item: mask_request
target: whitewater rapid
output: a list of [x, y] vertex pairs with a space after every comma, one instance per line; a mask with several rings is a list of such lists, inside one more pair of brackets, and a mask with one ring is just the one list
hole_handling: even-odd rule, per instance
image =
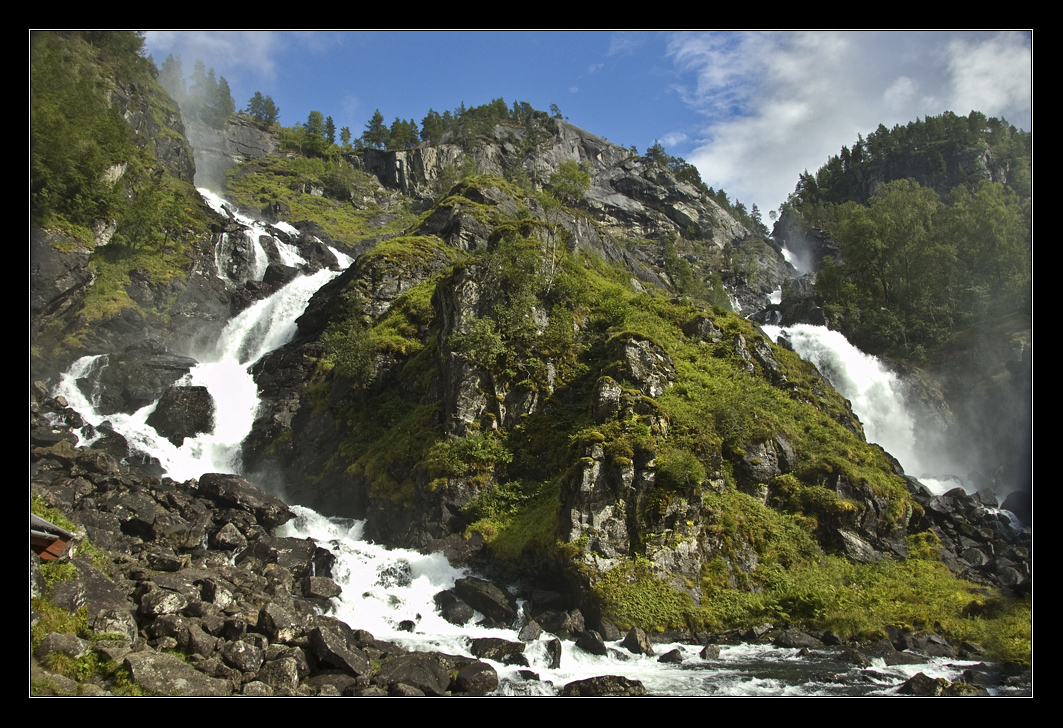
[[[527, 668], [489, 660], [500, 678], [499, 695], [555, 695], [566, 683], [602, 675], [620, 675], [641, 681], [650, 694], [682, 696], [731, 695], [783, 696], [810, 695], [830, 696], [888, 694], [917, 672], [956, 681], [973, 662], [932, 658], [928, 664], [887, 667], [880, 657], [869, 671], [845, 662], [838, 653], [824, 649], [811, 656], [801, 656], [798, 650], [767, 645], [721, 645], [719, 658], [701, 658], [701, 646], [676, 643], [654, 645], [655, 655], [632, 655], [619, 642], [607, 643], [609, 654], [602, 657], [585, 652], [570, 640], [563, 641], [559, 668], [550, 668], [547, 644], [554, 636], [546, 633], [526, 645], [524, 654], [530, 663]], [[453, 625], [440, 618], [434, 603], [435, 594], [453, 587], [455, 581], [469, 574], [469, 570], [452, 567], [442, 554], [425, 554], [403, 549], [389, 549], [362, 540], [364, 521], [328, 518], [307, 508], [292, 506], [297, 518], [278, 529], [280, 535], [311, 539], [337, 556], [331, 575], [344, 592], [332, 602], [331, 615], [355, 627], [411, 650], [469, 654], [471, 639], [491, 637], [515, 641], [517, 625], [510, 629], [490, 629], [478, 626], [479, 613], [466, 625]], [[675, 664], [658, 662], [659, 656], [678, 649], [682, 661]], [[540, 679], [522, 677], [521, 670], [532, 670]]]

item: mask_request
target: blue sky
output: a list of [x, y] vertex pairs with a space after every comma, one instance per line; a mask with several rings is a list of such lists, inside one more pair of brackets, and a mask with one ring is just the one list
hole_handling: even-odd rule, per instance
[[389, 124], [397, 117], [421, 122], [427, 111], [479, 105], [501, 96], [510, 106], [515, 99], [546, 111], [555, 103], [572, 124], [642, 153], [658, 139], [670, 153], [696, 165], [706, 183], [766, 212], [781, 205], [804, 169], [814, 171], [841, 148], [884, 123], [888, 127], [949, 110], [965, 116], [972, 108], [1032, 131], [1032, 33], [1028, 31], [710, 31], [418, 31], [148, 31], [147, 46], [159, 66], [169, 53], [180, 56], [186, 78], [198, 57], [229, 82], [238, 109], [257, 91], [274, 97], [285, 125], [303, 121], [316, 109], [359, 136], [378, 107]]

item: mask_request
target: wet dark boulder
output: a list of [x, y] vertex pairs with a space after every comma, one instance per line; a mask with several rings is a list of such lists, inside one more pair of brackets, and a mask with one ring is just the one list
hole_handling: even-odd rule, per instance
[[220, 505], [233, 507], [250, 512], [266, 528], [273, 528], [290, 520], [295, 516], [280, 499], [262, 492], [248, 481], [239, 476], [226, 474], [209, 473], [200, 477], [199, 488], [202, 493]]
[[563, 689], [561, 695], [567, 697], [606, 697], [643, 696], [647, 695], [646, 689], [640, 681], [631, 679], [621, 676], [610, 675], [595, 677], [566, 684]]
[[147, 424], [179, 448], [186, 438], [190, 438], [213, 430], [215, 409], [214, 401], [205, 386], [172, 386], [161, 396], [155, 410], [147, 419]]
[[197, 362], [190, 357], [169, 353], [159, 340], [150, 340], [127, 347], [122, 353], [108, 356], [99, 374], [98, 382], [87, 381], [79, 384], [85, 396], [97, 399], [99, 411], [110, 414], [120, 412], [130, 414], [157, 400], [180, 379], [186, 375]]
[[518, 612], [515, 598], [490, 582], [474, 577], [466, 577], [455, 581], [454, 592], [461, 600], [484, 615], [488, 619], [501, 625], [510, 626], [514, 624], [518, 616]]

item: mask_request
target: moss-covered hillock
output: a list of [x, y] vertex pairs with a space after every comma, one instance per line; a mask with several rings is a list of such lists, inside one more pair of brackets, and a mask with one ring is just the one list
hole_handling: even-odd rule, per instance
[[[446, 234], [446, 227], [420, 226], [431, 234], [394, 238], [361, 258], [337, 297], [313, 377], [288, 436], [296, 456], [284, 464], [298, 498], [330, 511], [368, 517], [372, 539], [422, 548], [476, 530], [487, 541], [483, 554], [513, 573], [564, 573], [585, 609], [616, 622], [654, 629], [719, 628], [768, 619], [793, 619], [809, 625], [837, 624], [792, 596], [803, 579], [831, 581], [843, 564], [866, 563], [853, 579], [875, 580], [907, 552], [909, 517], [919, 509], [882, 449], [867, 444], [848, 404], [806, 362], [770, 342], [752, 324], [720, 308], [634, 283], [630, 271], [567, 245], [553, 246], [549, 222], [534, 216], [535, 204], [501, 181], [479, 177], [426, 212], [425, 220], [467, 216], [483, 228], [472, 245]], [[375, 298], [383, 271], [400, 295]], [[848, 633], [877, 629], [854, 621]], [[317, 471], [299, 470], [312, 461]]]

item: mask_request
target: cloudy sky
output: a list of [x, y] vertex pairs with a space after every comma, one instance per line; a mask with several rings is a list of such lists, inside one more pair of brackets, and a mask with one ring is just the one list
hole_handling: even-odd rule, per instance
[[158, 66], [170, 53], [181, 57], [186, 78], [198, 57], [228, 80], [238, 109], [257, 91], [274, 98], [285, 126], [304, 121], [311, 110], [318, 110], [359, 135], [377, 108], [389, 124], [397, 117], [420, 122], [430, 108], [439, 111], [487, 103], [496, 98], [524, 101], [543, 111], [555, 103], [570, 122], [611, 141], [643, 152], [658, 139], [670, 153], [696, 165], [706, 183], [766, 212], [784, 201], [804, 169], [814, 171], [832, 154], [883, 124], [888, 127], [949, 110], [964, 116], [973, 108], [1032, 132], [1032, 33], [1028, 31], [923, 31], [619, 32], [597, 31], [535, 32], [151, 31], [146, 42]]

